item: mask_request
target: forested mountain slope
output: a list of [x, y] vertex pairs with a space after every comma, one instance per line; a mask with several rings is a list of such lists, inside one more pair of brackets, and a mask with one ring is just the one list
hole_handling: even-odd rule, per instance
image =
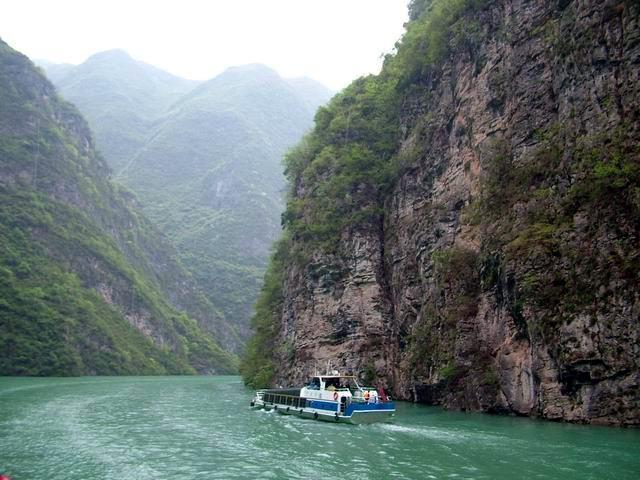
[[[181, 261], [193, 274], [210, 301], [220, 308], [228, 320], [238, 327], [242, 338], [249, 337], [248, 323], [266, 266], [270, 246], [279, 234], [284, 182], [281, 159], [286, 150], [298, 141], [311, 124], [315, 109], [329, 98], [330, 92], [317, 82], [306, 78], [287, 80], [263, 65], [251, 65], [232, 68], [215, 77], [192, 88], [182, 95], [176, 95], [186, 84], [136, 61], [118, 50], [97, 55], [75, 68], [58, 82], [63, 94], [75, 103], [88, 117], [98, 132], [97, 143], [116, 172], [117, 178], [136, 194], [146, 214], [177, 247]], [[150, 103], [155, 105], [155, 111], [148, 108]], [[145, 98], [135, 93], [146, 92]]]
[[175, 253], [133, 204], [129, 195], [111, 182], [109, 168], [96, 152], [88, 125], [73, 106], [61, 100], [53, 86], [28, 59], [0, 40], [0, 375], [54, 375], [231, 372], [235, 367], [234, 357], [221, 348], [220, 343], [231, 349], [238, 346], [237, 336], [202, 294], [193, 280], [175, 259]]
[[290, 194], [285, 215], [286, 231], [271, 261], [254, 320], [255, 333], [242, 369], [249, 384], [298, 384], [318, 364], [360, 372], [370, 381], [389, 387], [400, 398], [464, 409], [512, 413], [581, 422], [640, 424], [640, 6], [637, 1], [445, 0], [412, 0], [408, 27], [394, 54], [387, 56], [381, 74], [358, 79], [316, 114], [314, 131], [286, 158]]
[[155, 120], [175, 101], [196, 86], [198, 82], [180, 78], [131, 57], [123, 50], [116, 49], [98, 53], [90, 57], [80, 65], [58, 65], [40, 61], [47, 74], [63, 97], [77, 106], [88, 121], [95, 134], [98, 148], [114, 171], [120, 170], [139, 149], [143, 147], [153, 128]]
[[209, 298], [224, 311], [224, 315], [248, 333], [248, 323], [267, 263], [270, 247], [280, 233], [280, 214], [283, 209], [283, 194], [282, 156], [288, 148], [300, 139], [310, 125], [317, 104], [304, 98], [274, 71], [260, 64], [230, 69], [212, 80], [201, 85], [172, 107], [147, 144], [120, 176], [127, 185], [138, 194], [149, 216], [175, 243], [185, 265], [209, 294]]

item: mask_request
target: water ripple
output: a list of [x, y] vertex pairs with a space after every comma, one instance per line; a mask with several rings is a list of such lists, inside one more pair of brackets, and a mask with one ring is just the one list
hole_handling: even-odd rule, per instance
[[45, 379], [0, 379], [0, 470], [17, 479], [73, 480], [120, 478], [136, 480], [191, 479], [216, 479], [334, 477], [343, 479], [384, 478], [404, 479], [443, 478], [469, 479], [512, 478], [635, 478], [640, 468], [640, 432], [551, 424], [527, 420], [443, 412], [437, 409], [400, 404], [396, 423], [354, 426], [320, 422], [249, 409], [250, 392], [234, 377], [147, 377], [141, 378]]

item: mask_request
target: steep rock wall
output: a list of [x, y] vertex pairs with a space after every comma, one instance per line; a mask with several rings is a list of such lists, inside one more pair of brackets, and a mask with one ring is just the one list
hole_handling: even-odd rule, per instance
[[[294, 383], [330, 362], [334, 367], [364, 373], [400, 398], [464, 409], [512, 413], [581, 422], [629, 424], [640, 423], [639, 324], [639, 210], [637, 182], [640, 66], [640, 34], [637, 2], [556, 1], [495, 1], [467, 18], [466, 31], [455, 50], [436, 67], [423, 71], [404, 96], [398, 122], [403, 134], [398, 154], [410, 159], [382, 204], [384, 214], [381, 221], [344, 229], [332, 255], [317, 249], [307, 264], [290, 267], [286, 272], [276, 354], [276, 383]], [[309, 186], [296, 185], [296, 197], [305, 199]]]

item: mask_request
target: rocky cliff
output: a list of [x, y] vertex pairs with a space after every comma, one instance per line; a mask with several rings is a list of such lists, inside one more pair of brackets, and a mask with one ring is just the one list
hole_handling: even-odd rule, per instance
[[630, 425], [640, 423], [640, 221], [640, 3], [633, 1], [554, 0], [444, 1], [413, 0], [406, 34], [387, 58], [381, 74], [356, 81], [316, 115], [316, 129], [286, 161], [292, 191], [284, 220], [287, 229], [273, 260], [254, 323], [256, 333], [242, 371], [249, 382], [298, 383], [317, 366], [326, 365], [361, 373], [366, 379], [392, 389], [398, 398], [462, 409], [520, 414], [567, 421]]

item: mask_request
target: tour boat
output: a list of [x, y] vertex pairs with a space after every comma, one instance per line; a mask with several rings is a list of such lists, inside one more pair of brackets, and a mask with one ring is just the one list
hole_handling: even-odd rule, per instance
[[251, 407], [269, 410], [274, 410], [280, 413], [327, 421], [351, 423], [355, 424], [381, 422], [390, 420], [395, 414], [395, 403], [383, 392], [371, 387], [361, 387], [354, 376], [348, 375], [340, 375], [335, 371], [330, 374], [312, 376], [308, 384], [301, 388], [289, 389], [263, 389], [257, 391], [251, 403]]

